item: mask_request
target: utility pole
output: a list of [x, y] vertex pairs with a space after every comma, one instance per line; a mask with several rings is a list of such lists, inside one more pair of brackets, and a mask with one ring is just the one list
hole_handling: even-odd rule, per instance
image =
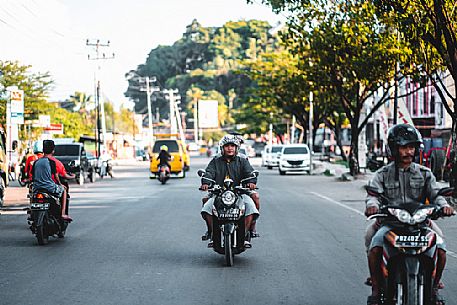
[[[106, 126], [104, 106], [102, 102], [100, 105], [100, 81], [97, 77], [97, 71], [100, 71], [101, 67], [99, 61], [101, 60], [114, 59], [114, 52], [110, 55], [106, 55], [105, 53], [100, 54], [100, 47], [110, 47], [110, 43], [109, 39], [106, 43], [101, 43], [99, 39], [92, 41], [88, 39], [86, 41], [86, 46], [95, 48], [95, 56], [88, 55], [88, 60], [95, 60], [97, 63], [97, 68], [95, 72], [96, 94], [96, 112], [97, 116], [96, 137], [96, 153], [97, 157], [100, 157], [100, 125], [101, 125], [103, 133], [103, 142], [106, 149]], [[102, 116], [102, 122], [100, 123], [100, 112]]]
[[309, 172], [311, 176], [313, 169], [312, 159], [313, 147], [313, 91], [310, 91], [310, 97], [309, 95], [310, 100], [309, 119], [309, 138], [308, 142], [310, 151], [310, 170]]
[[177, 89], [171, 89], [169, 90], [165, 90], [163, 91], [170, 103], [170, 117], [169, 115], [170, 123], [170, 133], [172, 134], [176, 134], [177, 132], [177, 128], [174, 105], [176, 101], [177, 97], [175, 97], [175, 94], [179, 94]]
[[156, 86], [151, 87], [151, 84], [156, 82], [156, 77], [151, 77], [151, 78], [148, 76], [144, 77], [139, 77], [140, 82], [144, 81], [146, 85], [146, 88], [142, 87], [139, 89], [142, 91], [146, 91], [147, 95], [148, 118], [149, 135], [149, 139], [148, 141], [150, 147], [152, 151], [152, 144], [154, 139], [152, 119], [152, 115], [151, 94], [152, 96], [153, 92], [157, 92], [160, 91], [160, 88]]
[[198, 99], [194, 98], [195, 99], [194, 108], [194, 139], [195, 143], [199, 144], [198, 133]]

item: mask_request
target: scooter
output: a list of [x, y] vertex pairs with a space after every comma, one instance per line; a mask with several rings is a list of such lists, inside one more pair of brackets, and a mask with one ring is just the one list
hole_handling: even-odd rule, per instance
[[158, 180], [163, 184], [165, 184], [170, 177], [170, 169], [168, 165], [160, 165], [159, 167]]

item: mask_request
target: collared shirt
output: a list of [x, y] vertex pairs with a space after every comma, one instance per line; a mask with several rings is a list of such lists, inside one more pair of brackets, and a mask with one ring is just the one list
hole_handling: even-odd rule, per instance
[[[426, 198], [430, 200], [435, 204], [442, 206], [447, 205], [446, 200], [441, 196], [436, 196], [439, 189], [436, 183], [436, 179], [433, 174], [428, 168], [415, 163], [412, 163], [407, 169], [398, 168], [398, 181], [395, 176], [395, 163], [392, 162], [377, 171], [372, 179], [368, 182], [368, 186], [376, 188], [380, 192], [384, 194], [388, 199], [394, 201], [399, 204], [404, 204], [411, 201], [420, 202], [425, 202]], [[367, 195], [366, 202], [367, 207], [375, 206], [379, 206], [379, 200], [376, 196]]]

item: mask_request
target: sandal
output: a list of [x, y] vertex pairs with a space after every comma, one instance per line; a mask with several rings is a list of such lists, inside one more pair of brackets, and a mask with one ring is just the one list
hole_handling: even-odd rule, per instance
[[208, 231], [201, 237], [202, 241], [205, 241], [211, 239], [211, 233], [209, 233]]
[[66, 215], [62, 215], [62, 217], [61, 218], [66, 221], [71, 222], [73, 220], [70, 216]]
[[380, 296], [374, 296], [370, 295], [372, 296], [368, 296], [367, 301], [367, 305], [381, 305], [381, 303]]
[[445, 305], [445, 301], [443, 297], [438, 293], [438, 289], [436, 287], [433, 291], [434, 295], [432, 297], [432, 304], [441, 305]]
[[213, 248], [213, 242], [214, 241], [210, 240], [207, 246], [209, 248]]
[[371, 277], [368, 277], [364, 283], [364, 284], [368, 286], [372, 286], [372, 282]]
[[260, 237], [260, 234], [256, 232], [258, 231], [251, 231], [250, 234], [251, 234], [251, 238], [255, 238]]

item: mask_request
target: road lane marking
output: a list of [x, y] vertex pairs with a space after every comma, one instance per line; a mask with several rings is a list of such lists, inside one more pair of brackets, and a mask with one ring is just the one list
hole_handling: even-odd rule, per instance
[[364, 213], [363, 213], [358, 210], [348, 206], [342, 203], [328, 197], [315, 192], [309, 192], [312, 194], [316, 196], [326, 200], [339, 206], [354, 212], [362, 216], [365, 216]]
[[[348, 206], [344, 204], [333, 199], [318, 193], [314, 192], [309, 192], [312, 194], [316, 196], [326, 200], [348, 210], [352, 211], [364, 217], [365, 217], [364, 213], [363, 213], [358, 210]], [[447, 254], [452, 257], [457, 259], [457, 253], [450, 250], [447, 250]]]

